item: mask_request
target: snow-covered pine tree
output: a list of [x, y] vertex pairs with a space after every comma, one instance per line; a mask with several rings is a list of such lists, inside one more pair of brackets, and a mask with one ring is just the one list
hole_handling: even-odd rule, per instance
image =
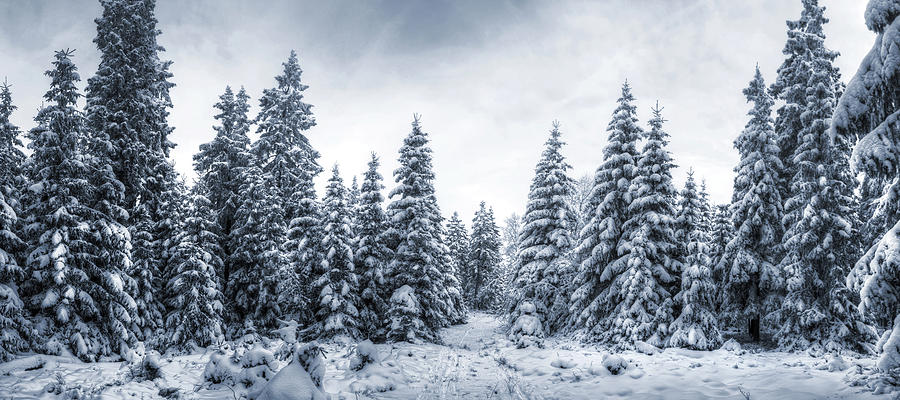
[[474, 309], [487, 310], [492, 310], [499, 294], [498, 281], [498, 270], [501, 259], [500, 250], [500, 234], [493, 215], [493, 210], [482, 201], [472, 223], [472, 233], [469, 258], [472, 274], [467, 286], [463, 286], [464, 292], [471, 295], [471, 303]]
[[221, 241], [217, 233], [217, 214], [212, 208], [211, 202], [203, 195], [209, 189], [202, 187], [203, 183], [198, 182], [191, 195], [190, 207], [185, 216], [184, 227], [175, 241], [177, 242], [173, 251], [173, 276], [166, 285], [169, 311], [166, 317], [167, 339], [166, 345], [189, 350], [195, 346], [206, 347], [223, 337], [223, 312], [222, 295], [216, 273], [220, 268], [223, 261], [220, 257], [221, 251], [219, 247]]
[[500, 295], [497, 303], [496, 312], [504, 312], [508, 304], [512, 302], [516, 295], [514, 286], [515, 282], [516, 268], [518, 245], [518, 240], [521, 228], [520, 223], [521, 219], [517, 214], [513, 213], [505, 219], [503, 227], [501, 231], [501, 242], [502, 240], [501, 254], [502, 258], [498, 274], [501, 279], [500, 290], [499, 288]]
[[324, 234], [324, 227], [322, 221], [324, 217], [321, 204], [317, 201], [313, 177], [308, 171], [300, 170], [298, 174], [298, 185], [290, 198], [290, 202], [293, 206], [295, 217], [288, 221], [287, 240], [285, 247], [288, 264], [282, 272], [286, 278], [281, 280], [279, 301], [283, 304], [285, 314], [300, 321], [312, 322], [313, 314], [310, 302], [317, 298], [318, 294], [311, 291], [311, 283], [317, 269], [325, 255], [321, 246]]
[[[894, 0], [869, 1], [865, 15], [867, 27], [877, 34], [874, 45], [861, 64], [855, 76], [851, 79], [839, 101], [832, 118], [831, 139], [836, 142], [850, 142], [853, 137], [860, 137], [853, 151], [852, 164], [856, 170], [891, 183], [891, 187], [886, 188], [882, 200], [895, 203], [897, 190], [900, 161], [900, 143], [896, 134], [900, 127], [898, 120], [900, 111], [895, 100], [900, 93], [900, 87], [896, 83], [898, 60], [900, 56], [900, 1]], [[881, 371], [893, 376], [894, 381], [900, 378], [900, 289], [897, 278], [900, 273], [900, 223], [895, 215], [887, 225], [892, 226], [875, 245], [871, 246], [866, 253], [856, 264], [847, 278], [847, 285], [861, 295], [860, 310], [874, 321], [887, 329], [875, 348], [882, 353], [877, 365]]]
[[248, 116], [249, 106], [248, 102], [249, 98], [243, 87], [235, 95], [230, 87], [227, 87], [214, 107], [220, 112], [214, 117], [219, 121], [219, 125], [215, 126], [216, 136], [211, 142], [202, 144], [198, 153], [193, 156], [194, 168], [210, 202], [216, 218], [216, 231], [220, 240], [220, 257], [223, 261], [216, 273], [221, 282], [229, 282], [232, 269], [229, 262], [232, 251], [229, 245], [234, 229], [236, 211], [240, 204], [240, 188], [243, 169], [249, 165], [251, 158], [249, 151], [250, 138], [248, 138], [251, 122]]
[[85, 155], [84, 147], [88, 140], [85, 118], [75, 107], [79, 94], [75, 84], [80, 80], [71, 58], [72, 51], [56, 51], [53, 67], [45, 73], [52, 79], [50, 90], [43, 96], [49, 105], [40, 110], [36, 119], [39, 125], [27, 134], [32, 152], [25, 165], [29, 182], [25, 200], [27, 218], [25, 231], [28, 238], [27, 265], [29, 304], [33, 311], [46, 317], [41, 334], [47, 338], [47, 351], [56, 353], [66, 347], [82, 360], [96, 360], [99, 356], [117, 353], [125, 355], [137, 339], [128, 326], [136, 312], [134, 300], [129, 293], [134, 287], [134, 281], [122, 270], [128, 267], [127, 255], [110, 254], [110, 250], [128, 250], [125, 246], [98, 239], [121, 238], [127, 241], [128, 235], [125, 229], [106, 220], [105, 210], [91, 209], [91, 200], [107, 187], [94, 185], [109, 182], [101, 180], [94, 181], [93, 166], [94, 160]]
[[[710, 230], [710, 244], [709, 248], [710, 262], [713, 280], [719, 288], [723, 288], [726, 279], [727, 273], [725, 264], [720, 262], [724, 254], [728, 243], [733, 239], [734, 233], [734, 226], [731, 221], [731, 214], [729, 210], [730, 206], [726, 204], [721, 204], [714, 207], [713, 217]], [[721, 309], [725, 294], [723, 290], [717, 291], [717, 312]]]
[[527, 314], [526, 319], [536, 318], [540, 332], [551, 334], [561, 328], [567, 315], [567, 286], [571, 281], [567, 275], [571, 270], [571, 263], [567, 254], [572, 245], [569, 223], [573, 221], [572, 212], [567, 201], [573, 189], [571, 178], [566, 174], [570, 168], [560, 150], [564, 143], [560, 140], [559, 122], [554, 122], [540, 159], [535, 168], [535, 175], [531, 184], [525, 213], [522, 218], [513, 281], [513, 297], [507, 308], [512, 329], [520, 325], [515, 322]]
[[316, 297], [314, 302], [316, 322], [313, 328], [314, 336], [321, 338], [331, 338], [337, 336], [346, 336], [352, 339], [360, 338], [359, 314], [358, 307], [360, 301], [358, 288], [359, 280], [353, 262], [353, 233], [351, 227], [351, 215], [347, 200], [348, 194], [338, 168], [335, 164], [323, 198], [324, 232], [322, 247], [325, 255], [319, 267], [315, 270], [316, 276], [312, 283]]
[[854, 178], [848, 163], [849, 147], [842, 136], [835, 141], [828, 137], [829, 120], [833, 113], [836, 68], [831, 64], [838, 54], [825, 48], [822, 25], [828, 21], [824, 16], [824, 7], [818, 7], [815, 0], [805, 0], [804, 4], [803, 59], [795, 62], [795, 66], [807, 80], [801, 84], [804, 102], [795, 106], [799, 111], [794, 151], [790, 156], [793, 176], [789, 177], [790, 198], [786, 200], [783, 221], [786, 228], [783, 246], [785, 253], [778, 267], [784, 275], [785, 297], [781, 304], [776, 338], [782, 347], [792, 349], [822, 348], [828, 351], [839, 351], [845, 347], [868, 353], [875, 332], [865, 324], [862, 317], [852, 304], [859, 301], [845, 286], [846, 268], [858, 258], [853, 223], [856, 217], [854, 209]]
[[620, 259], [617, 248], [623, 237], [622, 225], [631, 217], [628, 210], [631, 201], [630, 186], [638, 171], [637, 165], [639, 156], [637, 145], [644, 131], [639, 127], [630, 86], [626, 82], [622, 88], [622, 93], [607, 129], [609, 133], [603, 161], [596, 171], [589, 202], [588, 222], [581, 232], [575, 252], [580, 271], [576, 281], [577, 289], [572, 295], [570, 310], [573, 329], [583, 330], [586, 336], [595, 340], [609, 340], [605, 327], [609, 321], [603, 322], [616, 305], [612, 300], [616, 291], [612, 286], [614, 279], [624, 271], [625, 258]]
[[469, 260], [470, 244], [467, 230], [463, 222], [459, 217], [458, 213], [454, 212], [451, 217], [446, 226], [447, 236], [447, 244], [449, 251], [451, 260], [459, 276], [460, 285], [464, 292], [467, 304], [471, 305], [473, 300], [471, 293], [467, 289], [473, 276]]
[[[24, 178], [22, 174], [22, 165], [26, 157], [21, 149], [22, 145], [19, 128], [10, 122], [10, 117], [17, 108], [12, 101], [11, 85], [5, 80], [0, 86], [0, 188], [3, 192], [6, 203], [16, 212], [20, 211], [19, 197]], [[18, 230], [14, 225], [13, 229]]]
[[23, 302], [20, 297], [19, 286], [24, 277], [24, 272], [17, 262], [16, 256], [24, 247], [24, 243], [16, 233], [18, 218], [14, 210], [6, 200], [6, 191], [0, 191], [0, 362], [9, 361], [15, 353], [27, 350], [33, 337], [31, 321], [27, 319]]
[[676, 307], [671, 294], [678, 289], [682, 267], [674, 237], [676, 191], [672, 183], [671, 169], [675, 167], [666, 147], [669, 135], [662, 128], [664, 121], [658, 104], [653, 110], [653, 116], [649, 122], [651, 129], [646, 135], [647, 139], [637, 164], [638, 170], [627, 193], [631, 199], [627, 212], [630, 217], [622, 226], [623, 239], [619, 246], [621, 258], [613, 262], [612, 269], [623, 268], [612, 279], [610, 298], [613, 308], [602, 324], [606, 326], [603, 338], [617, 346], [629, 346], [638, 341], [646, 341], [656, 346], [665, 345]]
[[235, 232], [229, 239], [233, 250], [231, 263], [234, 268], [229, 281], [225, 282], [227, 293], [226, 298], [233, 302], [231, 309], [237, 314], [229, 320], [232, 337], [240, 336], [249, 321], [257, 329], [265, 329], [275, 327], [277, 317], [282, 317], [281, 304], [276, 298], [278, 292], [277, 285], [280, 277], [279, 268], [285, 264], [282, 243], [284, 228], [283, 214], [277, 194], [268, 183], [266, 177], [256, 163], [252, 162], [250, 166], [242, 171], [241, 204], [235, 214]]
[[783, 231], [782, 222], [782, 202], [777, 186], [781, 165], [772, 125], [771, 110], [774, 100], [766, 91], [762, 75], [757, 67], [754, 76], [744, 94], [753, 107], [748, 114], [751, 118], [734, 144], [740, 154], [740, 160], [735, 172], [733, 201], [730, 209], [735, 235], [725, 248], [719, 266], [725, 273], [726, 296], [723, 308], [725, 321], [742, 326], [746, 321], [751, 338], [759, 341], [762, 318], [767, 316], [776, 306], [776, 292], [780, 276], [777, 266], [780, 254], [780, 242]]
[[357, 212], [357, 235], [355, 241], [354, 263], [359, 277], [360, 300], [358, 308], [359, 314], [359, 325], [363, 336], [370, 338], [380, 338], [385, 334], [384, 327], [387, 308], [385, 296], [390, 294], [385, 281], [385, 269], [391, 253], [385, 242], [383, 236], [388, 224], [387, 218], [383, 208], [383, 179], [378, 170], [380, 163], [378, 157], [373, 153], [368, 165], [368, 169], [364, 175], [360, 195], [360, 202]]
[[706, 233], [708, 238], [710, 237], [712, 230], [712, 226], [714, 218], [714, 211], [709, 199], [709, 194], [707, 189], [706, 180], [702, 178], [698, 195], [700, 203], [701, 217], [700, 223], [701, 229]]
[[704, 220], [704, 201], [697, 191], [692, 170], [689, 174], [681, 194], [679, 212], [675, 222], [678, 229], [677, 239], [687, 242], [682, 251], [684, 267], [681, 277], [681, 287], [674, 299], [681, 312], [671, 325], [671, 335], [668, 340], [668, 346], [689, 348], [697, 350], [710, 350], [718, 348], [722, 343], [722, 337], [718, 327], [718, 319], [715, 312], [717, 288], [711, 274], [708, 243], [709, 238], [703, 226]]
[[440, 341], [437, 330], [444, 326], [464, 322], [466, 311], [458, 281], [443, 238], [442, 219], [435, 195], [433, 183], [432, 151], [428, 145], [428, 135], [421, 128], [418, 116], [412, 121], [412, 131], [405, 139], [399, 153], [399, 167], [393, 172], [397, 186], [390, 194], [392, 200], [387, 209], [388, 217], [391, 225], [386, 235], [394, 256], [388, 268], [389, 284], [394, 289], [390, 299], [388, 312], [389, 324], [387, 339], [397, 341]]

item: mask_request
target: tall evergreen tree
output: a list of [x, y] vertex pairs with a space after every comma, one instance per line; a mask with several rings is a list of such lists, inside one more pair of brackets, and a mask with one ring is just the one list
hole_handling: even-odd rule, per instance
[[751, 117], [744, 130], [734, 143], [740, 154], [740, 161], [735, 170], [734, 196], [731, 208], [731, 219], [736, 231], [733, 239], [729, 242], [719, 263], [725, 274], [725, 290], [727, 294], [724, 305], [725, 319], [735, 323], [747, 322], [750, 335], [757, 341], [760, 337], [760, 320], [774, 309], [777, 298], [777, 292], [780, 275], [777, 268], [782, 231], [782, 201], [777, 188], [777, 180], [782, 167], [772, 127], [771, 110], [774, 100], [766, 92], [762, 75], [757, 67], [754, 78], [743, 92], [753, 107], [748, 113]]
[[314, 291], [317, 295], [315, 304], [316, 314], [315, 334], [319, 337], [333, 337], [339, 335], [345, 335], [354, 339], [360, 337], [359, 315], [358, 306], [360, 302], [358, 288], [359, 280], [355, 269], [352, 244], [353, 238], [347, 188], [343, 184], [337, 165], [334, 165], [324, 198], [324, 229], [325, 233], [322, 244], [325, 256], [315, 272], [317, 276], [313, 283]]
[[214, 107], [220, 112], [214, 117], [220, 122], [214, 128], [216, 135], [212, 141], [201, 145], [198, 153], [194, 155], [194, 168], [198, 175], [198, 179], [210, 203], [216, 219], [215, 231], [219, 237], [221, 254], [216, 254], [223, 260], [215, 274], [224, 282], [229, 282], [232, 269], [228, 261], [233, 251], [229, 245], [235, 229], [235, 213], [240, 204], [241, 177], [244, 169], [248, 167], [251, 159], [249, 151], [250, 138], [248, 138], [251, 122], [248, 117], [249, 105], [249, 97], [243, 88], [235, 95], [230, 87], [227, 87]]
[[603, 152], [604, 159], [594, 175], [594, 184], [588, 203], [588, 222], [579, 235], [579, 243], [575, 251], [581, 269], [577, 281], [577, 289], [572, 295], [571, 311], [574, 328], [584, 330], [586, 335], [594, 339], [607, 339], [603, 321], [616, 305], [612, 302], [616, 289], [612, 287], [613, 281], [624, 269], [625, 259], [621, 258], [617, 249], [623, 237], [622, 225], [630, 218], [629, 209], [631, 201], [630, 185], [637, 175], [639, 154], [636, 146], [644, 131], [639, 127], [630, 86], [626, 82], [622, 88], [622, 93], [607, 129], [609, 133], [608, 143]]
[[558, 122], [554, 122], [540, 159], [535, 168], [535, 175], [531, 183], [526, 211], [522, 218], [513, 282], [513, 298], [508, 307], [510, 323], [515, 328], [517, 320], [525, 315], [533, 315], [541, 325], [540, 332], [551, 333], [562, 327], [566, 313], [564, 307], [567, 303], [563, 286], [567, 284], [561, 274], [569, 269], [570, 263], [566, 255], [572, 245], [569, 224], [572, 212], [567, 201], [572, 191], [572, 179], [566, 174], [571, 167], [560, 152], [563, 145]]
[[786, 229], [784, 240], [785, 255], [779, 266], [785, 276], [786, 296], [780, 307], [779, 329], [776, 337], [781, 345], [788, 348], [806, 348], [820, 345], [831, 352], [850, 347], [858, 351], [868, 351], [875, 332], [863, 322], [862, 317], [851, 304], [858, 302], [844, 284], [848, 266], [859, 257], [853, 237], [855, 215], [853, 193], [855, 179], [848, 166], [849, 145], [828, 138], [828, 123], [833, 113], [836, 68], [831, 64], [837, 54], [825, 48], [822, 25], [828, 21], [815, 0], [808, 0], [804, 3], [805, 33], [801, 50], [804, 58], [794, 64], [802, 71], [803, 103], [796, 106], [800, 111], [796, 145], [791, 156], [790, 198], [786, 200], [784, 222]]
[[440, 211], [436, 200], [433, 183], [432, 152], [428, 144], [428, 136], [421, 128], [418, 117], [412, 122], [412, 131], [405, 139], [400, 151], [399, 166], [394, 173], [397, 186], [390, 194], [392, 201], [388, 206], [388, 216], [392, 225], [386, 234], [394, 256], [389, 267], [390, 284], [393, 288], [388, 313], [390, 324], [387, 339], [414, 341], [423, 340], [436, 342], [440, 340], [437, 330], [448, 325], [464, 322], [466, 311], [458, 281], [443, 238]]
[[25, 165], [29, 180], [29, 190], [26, 199], [28, 249], [27, 254], [29, 303], [33, 310], [47, 316], [43, 333], [50, 341], [71, 349], [75, 355], [84, 360], [95, 360], [100, 355], [125, 354], [136, 339], [129, 323], [136, 312], [134, 300], [129, 293], [134, 290], [134, 282], [123, 270], [128, 267], [127, 258], [119, 259], [108, 251], [119, 247], [101, 239], [120, 237], [127, 239], [127, 232], [121, 226], [109, 224], [103, 211], [90, 207], [95, 195], [106, 188], [94, 184], [106, 181], [93, 179], [94, 160], [85, 155], [84, 149], [88, 140], [85, 118], [76, 108], [76, 101], [80, 95], [76, 87], [79, 77], [75, 66], [70, 59], [71, 51], [57, 51], [52, 68], [45, 73], [52, 79], [51, 87], [44, 97], [49, 105], [40, 110], [36, 119], [39, 125], [28, 133], [32, 153]]
[[381, 175], [378, 171], [380, 163], [378, 157], [373, 153], [361, 187], [359, 207], [357, 211], [357, 230], [354, 259], [360, 282], [359, 324], [363, 334], [370, 338], [379, 338], [384, 334], [383, 330], [387, 306], [385, 298], [390, 293], [386, 287], [385, 269], [390, 257], [390, 251], [385, 242], [384, 233], [388, 225], [387, 218], [383, 209], [384, 198], [381, 192], [384, 187]]
[[[725, 263], [720, 262], [725, 253], [725, 249], [734, 236], [734, 226], [731, 221], [731, 214], [729, 210], [729, 205], [723, 204], [715, 206], [710, 231], [710, 246], [709, 251], [713, 280], [719, 288], [723, 287], [726, 280], [727, 273]], [[717, 311], [719, 311], [724, 300], [725, 292], [720, 290], [717, 295]]]
[[627, 212], [630, 217], [622, 224], [623, 239], [619, 247], [622, 256], [610, 266], [615, 273], [610, 288], [612, 311], [600, 324], [606, 328], [602, 338], [619, 346], [627, 346], [638, 341], [647, 341], [658, 346], [665, 344], [675, 308], [672, 299], [672, 292], [676, 290], [679, 282], [678, 275], [682, 269], [674, 239], [675, 208], [674, 204], [676, 192], [672, 183], [671, 170], [674, 166], [670, 154], [666, 149], [668, 135], [662, 128], [664, 121], [659, 106], [653, 109], [653, 117], [649, 123], [651, 129], [647, 134], [647, 139], [637, 164], [638, 171], [627, 193], [631, 199]]
[[495, 221], [492, 209], [486, 207], [485, 203], [482, 201], [479, 208], [474, 217], [469, 259], [472, 273], [467, 286], [462, 286], [465, 293], [471, 294], [471, 303], [475, 309], [488, 310], [493, 307], [498, 296], [497, 277], [498, 270], [501, 259], [500, 250], [500, 233]]
[[472, 298], [471, 293], [467, 289], [470, 285], [472, 278], [471, 266], [469, 262], [470, 243], [467, 230], [463, 222], [459, 217], [458, 213], [454, 212], [451, 217], [446, 226], [447, 234], [447, 245], [450, 253], [450, 257], [459, 276], [460, 285], [464, 292], [468, 304], [472, 305]]
[[697, 193], [693, 173], [689, 172], [685, 187], [682, 191], [679, 212], [675, 222], [679, 232], [676, 236], [679, 241], [684, 240], [686, 244], [683, 249], [684, 269], [681, 276], [681, 287], [675, 298], [676, 305], [680, 307], [680, 313], [671, 326], [671, 336], [668, 340], [668, 345], [676, 347], [684, 347], [700, 350], [710, 350], [718, 348], [722, 343], [722, 337], [718, 327], [717, 316], [715, 312], [717, 288], [711, 274], [708, 243], [709, 238], [703, 226], [705, 217], [704, 216], [703, 197]]
[[194, 346], [205, 347], [216, 342], [223, 334], [223, 312], [222, 295], [216, 272], [223, 262], [219, 255], [221, 251], [219, 247], [221, 241], [216, 232], [217, 224], [216, 212], [212, 208], [211, 202], [201, 193], [209, 191], [198, 183], [191, 197], [191, 206], [186, 215], [184, 227], [178, 238], [173, 253], [174, 277], [167, 282], [169, 307], [169, 311], [166, 317], [167, 345], [185, 348], [189, 350]]
[[20, 211], [19, 204], [20, 188], [24, 180], [22, 166], [26, 157], [21, 149], [23, 145], [20, 139], [20, 129], [10, 122], [11, 115], [17, 108], [12, 101], [11, 86], [5, 80], [0, 86], [0, 190], [2, 190], [7, 204], [12, 207], [14, 212]]

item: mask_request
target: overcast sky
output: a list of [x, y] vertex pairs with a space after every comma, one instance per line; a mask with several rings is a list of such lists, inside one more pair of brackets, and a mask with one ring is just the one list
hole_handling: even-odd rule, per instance
[[[446, 216], [456, 210], [468, 222], [482, 199], [495, 208], [499, 221], [512, 212], [523, 212], [529, 185], [553, 119], [559, 119], [567, 146], [563, 149], [576, 177], [592, 173], [600, 162], [607, 135], [605, 130], [625, 78], [632, 85], [643, 125], [657, 99], [663, 108], [677, 169], [675, 175], [679, 189], [689, 166], [706, 179], [714, 202], [729, 202], [737, 154], [731, 144], [746, 122], [747, 105], [742, 94], [758, 62], [768, 83], [774, 80], [786, 35], [785, 20], [799, 17], [801, 0], [618, 0], [582, 2], [480, 1], [348, 1], [158, 0], [159, 42], [168, 50], [160, 56], [173, 62], [172, 116], [175, 167], [192, 180], [192, 154], [214, 136], [213, 106], [226, 85], [245, 86], [255, 108], [262, 90], [272, 86], [291, 48], [299, 53], [308, 100], [319, 124], [307, 133], [327, 172], [318, 178], [323, 183], [337, 161], [347, 182], [364, 171], [371, 151], [379, 153], [388, 191], [392, 188], [397, 151], [409, 130], [413, 113], [421, 113], [423, 126], [431, 135], [439, 203]], [[0, 0], [0, 76], [9, 79], [18, 109], [12, 121], [27, 131], [50, 81], [41, 73], [48, 68], [54, 49], [77, 48], [74, 58], [84, 81], [95, 72], [99, 57], [92, 40], [96, 34], [93, 19], [101, 14], [99, 3], [91, 0]], [[819, 0], [828, 7], [827, 46], [842, 53], [836, 62], [847, 81], [875, 39], [862, 20], [866, 0]]]

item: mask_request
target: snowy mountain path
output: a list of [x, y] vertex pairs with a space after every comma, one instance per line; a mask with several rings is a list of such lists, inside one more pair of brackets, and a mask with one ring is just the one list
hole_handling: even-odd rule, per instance
[[[828, 371], [824, 359], [802, 354], [718, 350], [709, 352], [669, 349], [650, 355], [630, 351], [619, 354], [629, 365], [620, 375], [613, 375], [602, 365], [606, 351], [565, 340], [548, 340], [544, 349], [518, 349], [504, 336], [502, 319], [489, 314], [473, 313], [465, 323], [442, 330], [444, 345], [399, 343], [376, 345], [383, 361], [359, 372], [348, 370], [349, 356], [354, 346], [325, 343], [327, 367], [324, 388], [335, 399], [593, 399], [601, 398], [694, 399], [702, 398], [743, 399], [745, 393], [753, 399], [887, 399], [890, 395], [875, 395], [861, 387], [851, 386], [850, 382], [862, 376], [873, 363], [873, 359], [844, 357], [847, 368], [843, 371]], [[0, 399], [53, 399], [62, 397], [47, 392], [46, 388], [61, 379], [66, 388], [80, 386], [104, 399], [159, 398], [160, 389], [176, 387], [186, 399], [234, 398], [230, 388], [202, 381], [203, 371], [209, 359], [208, 353], [160, 358], [162, 378], [138, 383], [129, 376], [129, 366], [123, 363], [105, 362], [87, 364], [65, 357], [31, 356], [0, 364]]]

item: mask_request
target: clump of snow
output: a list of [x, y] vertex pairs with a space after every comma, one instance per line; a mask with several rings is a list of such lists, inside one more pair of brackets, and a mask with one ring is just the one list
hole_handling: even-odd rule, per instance
[[544, 334], [541, 321], [534, 315], [536, 308], [532, 302], [524, 301], [519, 306], [520, 315], [513, 324], [510, 330], [509, 336], [509, 340], [515, 343], [518, 348], [523, 348], [533, 346], [542, 347]]
[[835, 354], [830, 353], [825, 355], [824, 362], [817, 367], [817, 369], [822, 370], [826, 370], [830, 372], [835, 372], [842, 371], [846, 370], [849, 366], [847, 362], [842, 358], [840, 354], [834, 353]]
[[625, 359], [618, 355], [612, 354], [604, 354], [602, 362], [602, 366], [608, 370], [612, 375], [619, 375], [623, 373], [628, 367], [628, 363]]
[[278, 322], [283, 326], [273, 332], [280, 337], [284, 342], [289, 344], [293, 344], [297, 342], [298, 322], [294, 320], [280, 320], [279, 318]]
[[319, 347], [314, 343], [309, 343], [305, 345], [299, 345], [295, 347], [294, 355], [290, 363], [279, 371], [268, 383], [257, 392], [251, 394], [251, 398], [259, 400], [325, 400], [329, 398], [323, 390], [322, 385], [325, 370]]
[[354, 371], [359, 371], [369, 364], [380, 362], [380, 356], [375, 345], [368, 339], [357, 344], [357, 345], [350, 361], [349, 368]]
[[653, 355], [659, 353], [661, 350], [657, 347], [653, 345], [643, 341], [636, 341], [634, 345], [635, 345], [635, 350], [640, 353], [648, 355]]
[[574, 361], [567, 359], [559, 358], [558, 356], [558, 358], [552, 361], [551, 364], [552, 367], [563, 369], [569, 369], [573, 368], [577, 365]]
[[162, 372], [158, 355], [154, 354], [147, 354], [135, 365], [130, 368], [130, 374], [132, 379], [138, 382], [149, 380], [151, 381], [156, 379], [162, 377]]
[[253, 348], [245, 353], [241, 360], [241, 371], [237, 379], [244, 387], [251, 391], [264, 385], [275, 375], [275, 371], [277, 367], [276, 361], [273, 353], [265, 348], [260, 344], [256, 344]]
[[742, 350], [741, 346], [735, 339], [731, 338], [722, 345], [720, 349], [733, 352], [738, 352]]
[[232, 384], [235, 376], [240, 372], [240, 366], [234, 363], [228, 355], [217, 353], [210, 355], [210, 359], [205, 368], [203, 374], [203, 380], [216, 384], [225, 383], [231, 379]]

